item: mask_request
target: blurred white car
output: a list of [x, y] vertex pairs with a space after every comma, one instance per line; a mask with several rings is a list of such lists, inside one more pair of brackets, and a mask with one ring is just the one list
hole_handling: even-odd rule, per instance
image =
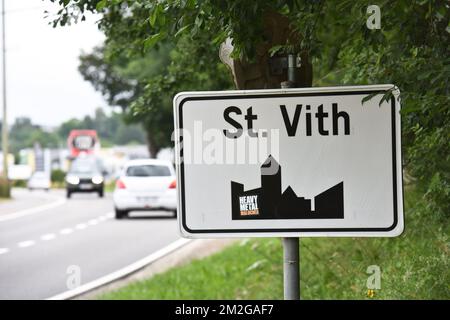
[[151, 159], [142, 159], [140, 160], [132, 160], [126, 163], [119, 178], [116, 180], [116, 186], [113, 197], [116, 219], [121, 219], [126, 217], [130, 211], [141, 210], [162, 210], [171, 211], [176, 216], [177, 197], [176, 192], [176, 182], [175, 171], [170, 161]]
[[45, 172], [34, 172], [30, 178], [27, 183], [27, 187], [29, 190], [40, 189], [49, 190], [51, 186], [51, 182], [49, 173]]

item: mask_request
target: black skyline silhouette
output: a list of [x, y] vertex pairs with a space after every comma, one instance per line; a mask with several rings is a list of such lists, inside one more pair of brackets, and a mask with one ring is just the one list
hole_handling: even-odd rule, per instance
[[[279, 168], [275, 174], [261, 174], [261, 187], [255, 189], [244, 191], [244, 185], [235, 181], [231, 181], [232, 212], [232, 220], [289, 219], [344, 219], [343, 181], [319, 194], [314, 197], [315, 205], [315, 209], [311, 211], [311, 199], [306, 199], [303, 197], [298, 197], [292, 188], [289, 185], [284, 192], [281, 192], [281, 165], [270, 155], [261, 167], [261, 171], [267, 168]], [[258, 196], [254, 207], [245, 207], [242, 211], [240, 199], [249, 199], [240, 197]]]

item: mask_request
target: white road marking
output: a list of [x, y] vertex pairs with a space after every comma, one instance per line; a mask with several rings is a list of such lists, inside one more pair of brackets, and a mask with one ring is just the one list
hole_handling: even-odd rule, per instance
[[50, 234], [46, 234], [40, 237], [41, 240], [46, 241], [52, 240], [56, 238], [56, 235], [52, 233], [48, 233]]
[[62, 198], [52, 202], [52, 203], [40, 206], [15, 212], [15, 213], [8, 214], [1, 216], [0, 217], [0, 222], [4, 222], [7, 221], [12, 220], [26, 216], [42, 212], [60, 206], [66, 202], [66, 199]]
[[114, 217], [114, 213], [112, 212], [110, 212], [106, 214], [105, 213], [105, 217], [109, 219], [110, 219]]
[[23, 241], [18, 243], [18, 247], [23, 248], [29, 247], [35, 245], [35, 241], [31, 240], [26, 240], [28, 241]]
[[46, 300], [64, 300], [73, 298], [87, 292], [116, 280], [124, 277], [143, 268], [166, 255], [175, 250], [194, 240], [190, 239], [180, 238], [159, 250], [140, 260], [115, 272], [112, 273], [93, 281], [80, 286], [76, 288], [51, 297]]
[[80, 223], [81, 224], [77, 224], [75, 227], [75, 229], [80, 230], [82, 230], [88, 227], [87, 226], [85, 223]]
[[97, 219], [92, 219], [88, 221], [89, 226], [90, 225], [94, 225], [98, 224], [98, 223]]
[[73, 229], [69, 228], [65, 228], [59, 231], [61, 232], [58, 232], [62, 235], [67, 235], [72, 233], [73, 231]]
[[[67, 235], [72, 233], [77, 230], [82, 230], [88, 227], [88, 225], [96, 225], [100, 222], [107, 220], [108, 218], [113, 217], [113, 213], [110, 212], [106, 214], [95, 219], [90, 220], [86, 223], [81, 223], [77, 224], [74, 228], [65, 228], [60, 230], [59, 233], [62, 235]], [[17, 244], [19, 248], [24, 248], [32, 246], [36, 244], [36, 242], [32, 240], [21, 241]], [[53, 233], [49, 233], [41, 236], [40, 239], [43, 241], [49, 241], [55, 239], [56, 235]], [[4, 254], [10, 251], [8, 248], [0, 248], [0, 254]], [[50, 208], [47, 206], [43, 209], [41, 207], [35, 209], [40, 209], [38, 212], [45, 210]], [[0, 218], [0, 222], [2, 221], [11, 220], [9, 219], [1, 220]], [[52, 204], [52, 208], [56, 204]], [[33, 213], [28, 213], [25, 215], [32, 214]], [[14, 213], [10, 215], [15, 215]]]

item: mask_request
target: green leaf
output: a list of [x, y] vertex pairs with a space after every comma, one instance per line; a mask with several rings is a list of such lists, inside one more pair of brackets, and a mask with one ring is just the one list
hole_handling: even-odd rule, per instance
[[392, 98], [393, 94], [393, 89], [390, 89], [386, 91], [379, 103], [379, 105], [380, 107], [383, 102], [390, 102], [388, 101]]
[[106, 6], [107, 4], [107, 0], [102, 0], [98, 2], [96, 6], [96, 10], [98, 11], [102, 11]]
[[165, 33], [161, 32], [156, 34], [155, 34], [145, 39], [143, 43], [144, 46], [144, 50], [147, 50], [151, 48], [159, 41], [165, 38]]
[[364, 103], [370, 100], [375, 96], [379, 94], [384, 92], [385, 91], [381, 91], [379, 92], [375, 92], [364, 97], [361, 102], [362, 102], [363, 106], [364, 104]]
[[226, 31], [222, 31], [221, 33], [220, 31], [212, 41], [213, 44], [218, 45], [225, 41], [227, 37], [227, 35]]
[[181, 28], [176, 32], [174, 36], [177, 37], [189, 28], [191, 25], [187, 25]]
[[155, 7], [150, 16], [150, 17], [149, 21], [151, 26], [153, 27], [157, 24], [156, 23], [158, 16], [159, 12], [158, 8], [160, 7], [156, 6], [158, 7]]
[[269, 49], [269, 53], [272, 58], [275, 54], [276, 54], [284, 49], [284, 45], [276, 45], [274, 46]]

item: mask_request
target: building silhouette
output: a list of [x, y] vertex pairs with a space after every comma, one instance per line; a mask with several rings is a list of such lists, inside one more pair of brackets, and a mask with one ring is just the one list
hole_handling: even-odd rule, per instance
[[[244, 191], [244, 185], [235, 181], [231, 181], [232, 213], [232, 220], [259, 219], [344, 219], [343, 181], [326, 190], [314, 197], [314, 210], [312, 210], [311, 201], [313, 200], [298, 196], [289, 185], [284, 192], [281, 191], [281, 167], [275, 159], [270, 155], [261, 167], [261, 187], [259, 188]], [[270, 169], [273, 170], [272, 174], [263, 174]]]

